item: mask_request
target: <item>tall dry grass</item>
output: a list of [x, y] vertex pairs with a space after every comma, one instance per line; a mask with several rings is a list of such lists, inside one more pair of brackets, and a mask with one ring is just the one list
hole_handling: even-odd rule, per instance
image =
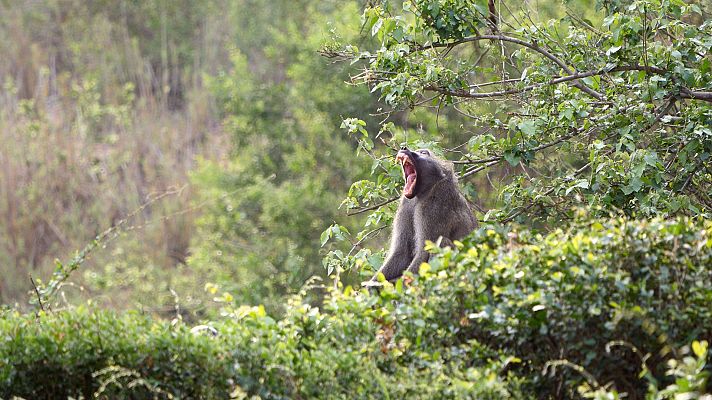
[[[197, 47], [190, 61], [178, 50], [179, 35], [171, 31], [165, 18], [158, 51], [151, 53], [151, 44], [141, 41], [153, 34], [137, 35], [139, 11], [126, 9], [128, 2], [117, 2], [115, 7], [96, 8], [87, 2], [71, 0], [56, 2], [2, 2], [0, 6], [0, 156], [0, 303], [25, 302], [31, 287], [29, 276], [48, 277], [55, 258], [66, 259], [105, 229], [111, 226], [155, 195], [172, 189], [187, 187], [179, 193], [152, 204], [127, 225], [132, 233], [115, 238], [112, 247], [139, 246], [145, 263], [168, 271], [185, 261], [192, 232], [193, 212], [179, 212], [190, 208], [188, 174], [198, 157], [211, 158], [220, 157], [226, 148], [211, 96], [203, 86], [201, 75], [208, 64], [213, 68], [224, 55], [211, 49], [223, 45], [210, 38], [214, 29], [207, 16], [197, 22], [192, 39]], [[107, 250], [96, 252], [87, 263], [87, 270], [118, 256]], [[110, 302], [120, 304], [123, 299], [113, 296]]]

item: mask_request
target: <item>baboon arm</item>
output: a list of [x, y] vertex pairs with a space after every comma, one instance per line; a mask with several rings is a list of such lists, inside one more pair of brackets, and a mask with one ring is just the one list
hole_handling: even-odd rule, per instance
[[439, 247], [443, 248], [448, 247], [454, 248], [455, 247], [454, 244], [451, 239], [450, 239], [446, 237], [440, 237], [439, 240], [440, 240]]
[[[379, 271], [381, 273], [385, 276], [386, 280], [391, 281], [396, 279], [401, 276], [403, 272], [407, 269], [409, 264], [411, 261], [411, 254], [406, 245], [401, 244], [401, 246], [394, 251], [390, 252]], [[374, 281], [377, 277], [377, 274], [373, 279]]]
[[419, 268], [422, 263], [428, 261], [429, 254], [423, 249], [419, 249], [421, 250], [416, 250], [416, 253], [407, 269], [414, 274], [418, 274]]
[[[411, 206], [402, 202], [398, 210], [394, 223], [389, 251], [385, 261], [378, 272], [383, 274], [388, 281], [392, 281], [401, 276], [403, 272], [407, 269], [412, 259], [414, 230], [412, 221], [413, 215], [413, 210]], [[378, 273], [370, 280], [374, 281], [377, 280]]]
[[406, 269], [414, 274], [418, 274], [419, 268], [423, 262], [427, 262], [429, 258], [429, 254], [425, 249], [425, 241], [431, 241], [435, 243], [440, 240], [440, 247], [453, 246], [452, 240], [438, 233], [434, 232], [429, 233], [418, 231], [416, 234], [416, 239], [414, 253], [414, 257]]

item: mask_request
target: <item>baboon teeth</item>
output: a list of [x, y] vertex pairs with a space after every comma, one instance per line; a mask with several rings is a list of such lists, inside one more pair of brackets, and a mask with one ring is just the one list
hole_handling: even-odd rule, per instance
[[396, 162], [401, 165], [403, 166], [409, 161], [407, 156], [403, 154], [398, 154], [396, 157]]

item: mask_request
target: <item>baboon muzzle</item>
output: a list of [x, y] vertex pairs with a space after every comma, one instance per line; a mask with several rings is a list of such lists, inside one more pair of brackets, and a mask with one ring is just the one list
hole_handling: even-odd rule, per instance
[[415, 194], [415, 188], [417, 180], [417, 170], [415, 165], [415, 161], [413, 157], [413, 153], [406, 149], [398, 152], [396, 158], [396, 162], [402, 165], [405, 182], [403, 193], [406, 198], [413, 198]]

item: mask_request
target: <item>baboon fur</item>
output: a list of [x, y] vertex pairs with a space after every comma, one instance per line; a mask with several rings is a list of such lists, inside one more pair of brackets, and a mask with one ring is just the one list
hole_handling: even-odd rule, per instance
[[[435, 157], [428, 149], [413, 151], [404, 149], [399, 151], [396, 159], [403, 167], [406, 183], [394, 221], [390, 246], [386, 259], [378, 272], [383, 274], [388, 281], [395, 281], [407, 270], [417, 275], [421, 263], [428, 261], [429, 254], [423, 249], [426, 241], [436, 242], [440, 239], [440, 247], [452, 246], [454, 240], [461, 239], [477, 227], [477, 221], [465, 197], [459, 190], [452, 163]], [[369, 282], [374, 283], [377, 279], [377, 274]]]

